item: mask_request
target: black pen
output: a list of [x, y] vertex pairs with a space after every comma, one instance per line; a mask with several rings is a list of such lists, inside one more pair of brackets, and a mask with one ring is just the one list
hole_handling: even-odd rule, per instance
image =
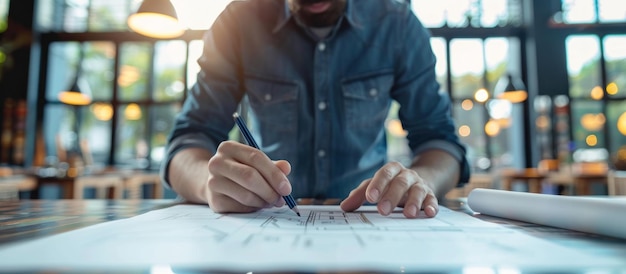
[[[234, 120], [243, 136], [248, 144], [253, 147], [260, 150], [258, 145], [251, 134], [242, 118], [241, 118], [236, 111], [233, 115]], [[290, 194], [286, 196], [282, 196], [288, 206], [292, 210], [299, 216], [301, 216], [296, 203], [294, 199]]]

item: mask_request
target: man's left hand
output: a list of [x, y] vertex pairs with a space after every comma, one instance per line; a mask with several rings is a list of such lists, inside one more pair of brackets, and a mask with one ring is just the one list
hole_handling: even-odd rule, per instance
[[410, 169], [397, 162], [392, 162], [385, 165], [375, 173], [372, 178], [364, 180], [357, 188], [350, 192], [349, 196], [340, 204], [343, 211], [353, 211], [357, 209], [366, 201], [377, 205], [378, 212], [383, 215], [386, 216], [393, 212], [396, 206], [403, 207], [403, 213], [406, 218], [417, 218], [423, 209], [427, 217], [434, 217], [438, 211], [438, 201], [431, 186], [424, 181], [415, 170]]

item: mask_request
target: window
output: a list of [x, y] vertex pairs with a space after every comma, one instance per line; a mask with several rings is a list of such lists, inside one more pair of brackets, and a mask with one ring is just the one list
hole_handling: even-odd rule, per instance
[[[40, 1], [37, 24], [41, 32], [47, 68], [42, 76], [45, 80], [43, 116], [43, 135], [49, 162], [70, 161], [69, 156], [75, 153], [82, 153], [84, 161], [91, 161], [96, 166], [114, 165], [142, 169], [157, 169], [164, 158], [166, 141], [187, 90], [195, 81], [195, 74], [200, 70], [196, 62], [202, 51], [201, 32], [190, 31], [184, 40], [169, 40], [157, 41], [138, 36], [127, 36], [126, 17], [138, 7], [140, 1], [124, 0], [108, 1], [92, 0], [58, 0], [54, 1]], [[72, 106], [61, 103], [58, 98], [59, 93], [72, 85], [76, 78], [82, 93], [91, 94], [92, 102], [85, 106]], [[200, 21], [189, 22], [189, 27], [210, 25], [216, 17], [203, 14]], [[178, 11], [195, 12], [188, 1], [173, 1]], [[230, 1], [203, 2], [207, 9], [222, 8]], [[52, 14], [56, 15], [57, 21], [49, 19]], [[221, 9], [213, 12], [218, 15]], [[54, 32], [68, 33], [59, 35]]]
[[610, 161], [617, 156], [620, 150], [624, 150], [626, 142], [626, 90], [626, 34], [623, 28], [611, 28], [612, 25], [626, 22], [626, 13], [622, 1], [610, 0], [589, 0], [583, 1], [563, 0], [564, 27], [570, 25], [574, 27], [578, 24], [587, 24], [588, 28], [582, 34], [575, 30], [571, 31], [566, 40], [567, 68], [569, 79], [569, 94], [571, 102], [572, 146], [574, 161]]
[[520, 28], [522, 15], [520, 1], [484, 1], [467, 0], [461, 1], [443, 1], [411, 0], [412, 8], [422, 23], [430, 29], [433, 35], [431, 45], [437, 58], [436, 71], [442, 91], [449, 93], [453, 103], [452, 114], [457, 126], [457, 133], [467, 146], [470, 165], [475, 172], [484, 172], [497, 167], [510, 166], [514, 164], [514, 146], [521, 146], [522, 142], [517, 131], [512, 128], [522, 123], [513, 123], [513, 119], [523, 119], [520, 115], [514, 116], [519, 107], [506, 101], [493, 99], [493, 89], [497, 80], [507, 72], [521, 73], [521, 58], [520, 45], [522, 41]]

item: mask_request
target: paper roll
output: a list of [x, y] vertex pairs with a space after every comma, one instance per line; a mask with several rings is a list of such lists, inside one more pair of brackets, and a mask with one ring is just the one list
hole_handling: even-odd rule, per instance
[[477, 188], [471, 191], [468, 197], [468, 206], [474, 211], [482, 214], [511, 219], [543, 225], [615, 237], [626, 239], [626, 199], [621, 198], [578, 196], [566, 196], [509, 191]]

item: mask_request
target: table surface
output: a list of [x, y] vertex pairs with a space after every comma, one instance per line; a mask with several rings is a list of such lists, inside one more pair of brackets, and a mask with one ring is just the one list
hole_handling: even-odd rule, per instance
[[[0, 246], [65, 232], [109, 221], [132, 217], [153, 210], [162, 208], [181, 203], [170, 199], [146, 199], [142, 200], [32, 200], [6, 201], [0, 202]], [[496, 223], [565, 246], [616, 258], [626, 258], [626, 240], [538, 225], [473, 213], [466, 203], [464, 198], [445, 201], [444, 205], [451, 209], [469, 214], [488, 222]], [[299, 204], [330, 204], [323, 202], [309, 200], [305, 201], [299, 200]]]

